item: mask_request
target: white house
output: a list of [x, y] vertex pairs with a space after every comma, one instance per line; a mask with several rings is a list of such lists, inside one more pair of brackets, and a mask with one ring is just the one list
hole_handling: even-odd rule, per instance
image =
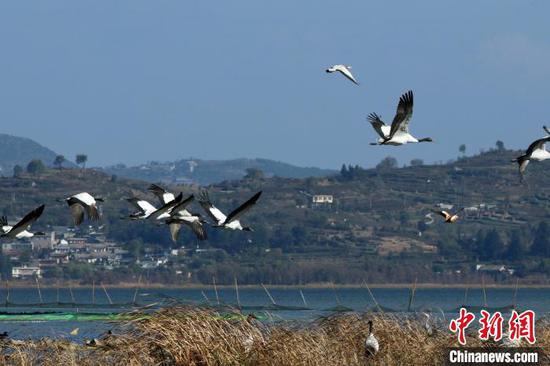
[[21, 267], [13, 267], [12, 270], [12, 277], [15, 278], [25, 278], [34, 277], [41, 278], [42, 276], [41, 270], [40, 267], [30, 267], [25, 266]]

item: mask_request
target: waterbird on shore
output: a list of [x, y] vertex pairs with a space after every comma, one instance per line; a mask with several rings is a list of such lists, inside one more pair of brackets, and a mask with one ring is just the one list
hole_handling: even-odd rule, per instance
[[262, 191], [257, 192], [257, 193], [227, 216], [212, 204], [209, 197], [208, 192], [205, 190], [202, 191], [199, 199], [199, 203], [207, 213], [214, 221], [214, 227], [218, 227], [231, 230], [253, 231], [252, 228], [242, 225], [238, 219], [241, 216], [251, 208], [258, 200], [262, 193]]
[[70, 335], [76, 336], [77, 334], [78, 336], [79, 330], [78, 326], [77, 328], [73, 329], [70, 333]]
[[[546, 149], [546, 143], [550, 140], [550, 136], [546, 136], [546, 137], [538, 139], [531, 143], [524, 154], [510, 161], [518, 163], [520, 176], [520, 180], [522, 181], [527, 166], [531, 160], [536, 161], [541, 161], [545, 160], [550, 159], [550, 153]], [[547, 128], [544, 126], [542, 127], [548, 132]]]
[[377, 133], [380, 137], [376, 143], [371, 143], [371, 145], [395, 145], [393, 146], [403, 145], [409, 143], [432, 142], [432, 138], [428, 137], [418, 139], [409, 133], [409, 124], [413, 114], [413, 94], [412, 90], [410, 90], [401, 96], [397, 108], [396, 113], [392, 122], [391, 126], [387, 126], [376, 113], [371, 113], [367, 118]]
[[87, 192], [82, 192], [58, 201], [65, 202], [67, 203], [70, 209], [73, 219], [75, 226], [79, 225], [83, 222], [85, 213], [86, 212], [89, 220], [96, 221], [100, 219], [100, 213], [96, 202], [103, 202], [102, 198], [96, 198]]
[[354, 84], [359, 85], [359, 84], [351, 72], [352, 67], [344, 65], [338, 64], [330, 67], [325, 70], [327, 73], [331, 73], [338, 72], [345, 76], [348, 79], [354, 83]]
[[429, 336], [432, 336], [434, 333], [432, 325], [430, 323], [430, 316], [428, 313], [422, 312], [422, 314], [425, 318], [424, 324], [423, 325], [426, 332]]
[[464, 210], [464, 208], [462, 208], [453, 214], [452, 214], [445, 210], [434, 210], [433, 212], [438, 214], [443, 217], [444, 217], [444, 222], [447, 223], [454, 223], [458, 220], [460, 216], [457, 214]]
[[0, 333], [0, 340], [5, 340], [9, 338], [8, 332], [7, 331], [3, 331], [5, 332]]
[[42, 214], [46, 205], [41, 205], [33, 210], [27, 214], [18, 222], [14, 226], [10, 226], [5, 215], [0, 218], [1, 232], [0, 236], [3, 237], [18, 239], [25, 238], [30, 238], [34, 236], [42, 236], [46, 234], [39, 232], [33, 233], [29, 231], [31, 226]]
[[369, 319], [368, 324], [369, 328], [369, 332], [365, 342], [365, 352], [367, 357], [369, 357], [375, 355], [379, 350], [379, 343], [373, 332], [373, 321]]

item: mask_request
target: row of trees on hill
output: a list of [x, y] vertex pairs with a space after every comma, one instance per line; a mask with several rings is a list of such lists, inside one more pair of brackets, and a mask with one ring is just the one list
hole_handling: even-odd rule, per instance
[[[44, 172], [46, 168], [45, 164], [39, 159], [34, 159], [29, 162], [26, 167], [26, 172], [33, 175], [38, 175]], [[88, 159], [87, 155], [83, 154], [77, 154], [75, 160], [76, 164], [80, 166], [84, 170], [85, 166]], [[63, 163], [67, 161], [63, 155], [57, 155], [53, 162], [53, 166], [57, 167], [58, 169], [62, 169]], [[15, 165], [13, 169], [13, 177], [20, 177], [24, 171], [23, 167], [19, 165]]]

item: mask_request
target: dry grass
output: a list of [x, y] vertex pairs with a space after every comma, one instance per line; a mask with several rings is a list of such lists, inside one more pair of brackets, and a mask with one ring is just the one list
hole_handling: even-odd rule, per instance
[[[456, 338], [447, 331], [440, 331], [430, 337], [419, 321], [412, 319], [399, 319], [393, 316], [376, 314], [350, 314], [331, 317], [307, 324], [283, 323], [266, 326], [256, 320], [247, 320], [242, 317], [224, 318], [215, 311], [185, 307], [173, 307], [157, 311], [153, 316], [133, 321], [118, 334], [104, 337], [99, 346], [93, 348], [75, 344], [64, 340], [8, 341], [3, 345], [0, 363], [11, 365], [166, 365], [438, 365], [444, 364], [444, 350], [450, 346], [457, 346]], [[373, 319], [375, 326], [375, 333], [380, 342], [380, 351], [375, 357], [365, 357], [363, 343], [368, 332], [367, 319]], [[539, 323], [537, 328], [538, 346], [550, 350], [550, 325]], [[482, 343], [474, 336], [468, 336], [468, 346], [492, 346], [488, 343]]]

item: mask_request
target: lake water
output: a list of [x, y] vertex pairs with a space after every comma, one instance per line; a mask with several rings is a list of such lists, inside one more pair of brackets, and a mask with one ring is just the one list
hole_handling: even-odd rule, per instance
[[[373, 307], [374, 303], [365, 288], [341, 288], [331, 289], [303, 288], [302, 292], [309, 310], [262, 310], [257, 308], [248, 310], [258, 313], [268, 313], [269, 319], [282, 320], [300, 319], [308, 320], [332, 313], [330, 309], [337, 306], [349, 308], [356, 311], [362, 311]], [[0, 321], [0, 332], [7, 331], [11, 337], [16, 339], [39, 338], [46, 336], [57, 338], [64, 337], [78, 341], [84, 338], [96, 337], [110, 329], [116, 328], [117, 324], [100, 321]], [[214, 305], [217, 301], [214, 289], [175, 289], [141, 288], [136, 297], [136, 301], [141, 305], [157, 303], [162, 304], [175, 301], [192, 304], [205, 304], [207, 299]], [[431, 311], [434, 315], [443, 312], [450, 314], [465, 301], [465, 290], [454, 288], [417, 289], [412, 309], [416, 311]], [[63, 303], [70, 303], [74, 297], [75, 303], [92, 303], [92, 290], [87, 288], [73, 289], [73, 295], [66, 289], [41, 289], [42, 302], [36, 288], [15, 288], [10, 290], [10, 303], [19, 304], [56, 303], [58, 299]], [[539, 318], [550, 312], [550, 288], [519, 288], [517, 295], [517, 308], [521, 310], [533, 309]], [[408, 308], [409, 288], [373, 288], [372, 292], [379, 304], [386, 309], [403, 312]], [[269, 290], [277, 305], [304, 307], [304, 301], [298, 288], [274, 288]], [[259, 307], [271, 304], [271, 300], [262, 288], [240, 288], [239, 293], [240, 303], [246, 307]], [[514, 289], [502, 288], [494, 289], [488, 288], [486, 292], [487, 306], [492, 307], [504, 307], [513, 304]], [[55, 311], [70, 312], [104, 312], [123, 311], [128, 309], [105, 309], [73, 308], [39, 307], [3, 308], [0, 303], [0, 311], [9, 312]], [[116, 304], [131, 303], [135, 295], [135, 289], [111, 288], [107, 290], [112, 302]], [[217, 289], [220, 302], [228, 304], [237, 304], [236, 290], [230, 288]], [[480, 306], [485, 302], [482, 289], [469, 289], [466, 304]], [[95, 304], [108, 304], [109, 300], [102, 289], [96, 289]], [[74, 328], [79, 328], [79, 333], [73, 337], [69, 334]], [[6, 291], [0, 291], [0, 302], [5, 299]]]

